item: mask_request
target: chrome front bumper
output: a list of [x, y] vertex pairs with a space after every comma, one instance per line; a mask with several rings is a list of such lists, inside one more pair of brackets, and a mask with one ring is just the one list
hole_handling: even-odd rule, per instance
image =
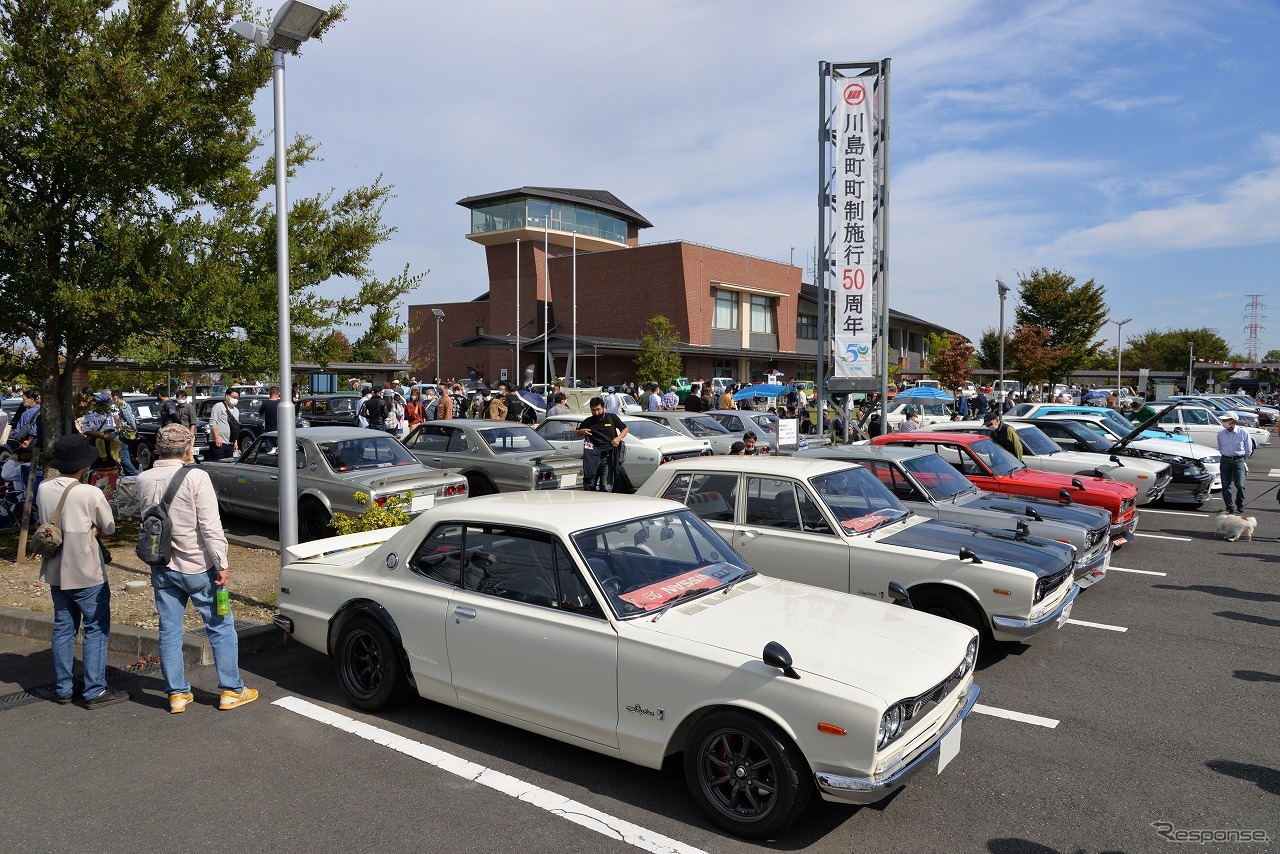
[[1060, 619], [1065, 619], [1072, 605], [1082, 588], [1077, 584], [1073, 584], [1071, 589], [1057, 607], [1033, 621], [1010, 617], [992, 616], [993, 632], [1016, 635], [1022, 637], [1032, 636], [1047, 629], [1052, 628], [1059, 624]]
[[1097, 555], [1089, 561], [1079, 563], [1073, 566], [1076, 584], [1082, 589], [1086, 589], [1105, 578], [1110, 556], [1113, 550], [1109, 541], [1105, 548]]
[[1133, 532], [1136, 528], [1139, 517], [1139, 513], [1135, 508], [1132, 519], [1129, 522], [1110, 526], [1110, 538], [1114, 544], [1117, 540], [1121, 541], [1117, 545], [1122, 544], [1130, 539]]
[[945, 737], [968, 716], [977, 700], [980, 690], [974, 683], [966, 695], [947, 719], [933, 740], [912, 760], [889, 775], [869, 778], [820, 773], [815, 774], [815, 782], [824, 799], [846, 803], [864, 805], [878, 802], [901, 788], [937, 754]]

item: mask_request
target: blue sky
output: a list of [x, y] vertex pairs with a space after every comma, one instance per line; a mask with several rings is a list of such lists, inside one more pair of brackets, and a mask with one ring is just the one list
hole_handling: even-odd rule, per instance
[[[1272, 0], [1178, 0], [806, 2], [490, 2], [440, 3], [361, 0], [334, 31], [287, 61], [288, 133], [315, 137], [324, 159], [290, 182], [292, 197], [369, 182], [380, 174], [397, 188], [383, 218], [399, 230], [375, 256], [379, 275], [432, 270], [408, 301], [417, 304], [472, 298], [487, 288], [483, 248], [464, 239], [469, 223], [459, 198], [524, 185], [606, 188], [653, 222], [641, 243], [681, 239], [808, 266], [816, 238], [818, 63], [891, 59], [890, 305], [975, 337], [997, 322], [996, 282], [1045, 265], [1103, 285], [1115, 318], [1132, 317], [1124, 335], [1188, 326], [1216, 328], [1237, 353], [1246, 351], [1247, 294], [1264, 294], [1259, 351], [1280, 347], [1280, 7]], [[263, 136], [269, 147], [271, 104], [269, 88], [257, 102]]]

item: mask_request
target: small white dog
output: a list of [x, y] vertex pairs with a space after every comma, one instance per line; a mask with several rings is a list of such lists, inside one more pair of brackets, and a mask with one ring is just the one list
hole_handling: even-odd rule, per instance
[[1246, 540], [1251, 542], [1252, 536], [1257, 524], [1256, 518], [1220, 512], [1216, 520], [1216, 533], [1229, 541], [1235, 542], [1243, 535]]

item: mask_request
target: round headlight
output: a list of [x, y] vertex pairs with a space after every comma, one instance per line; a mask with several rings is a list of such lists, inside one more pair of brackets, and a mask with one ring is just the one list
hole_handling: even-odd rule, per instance
[[896, 704], [885, 712], [880, 723], [877, 744], [878, 748], [883, 748], [901, 733], [902, 721], [902, 709], [900, 704]]
[[969, 643], [961, 667], [961, 676], [967, 675], [973, 667], [976, 659], [978, 644], [978, 638], [973, 638]]

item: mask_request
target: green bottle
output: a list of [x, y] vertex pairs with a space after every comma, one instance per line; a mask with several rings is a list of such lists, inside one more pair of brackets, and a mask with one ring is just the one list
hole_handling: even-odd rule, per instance
[[225, 585], [218, 585], [216, 592], [216, 615], [223, 616], [229, 615], [230, 611], [229, 604], [229, 594]]

